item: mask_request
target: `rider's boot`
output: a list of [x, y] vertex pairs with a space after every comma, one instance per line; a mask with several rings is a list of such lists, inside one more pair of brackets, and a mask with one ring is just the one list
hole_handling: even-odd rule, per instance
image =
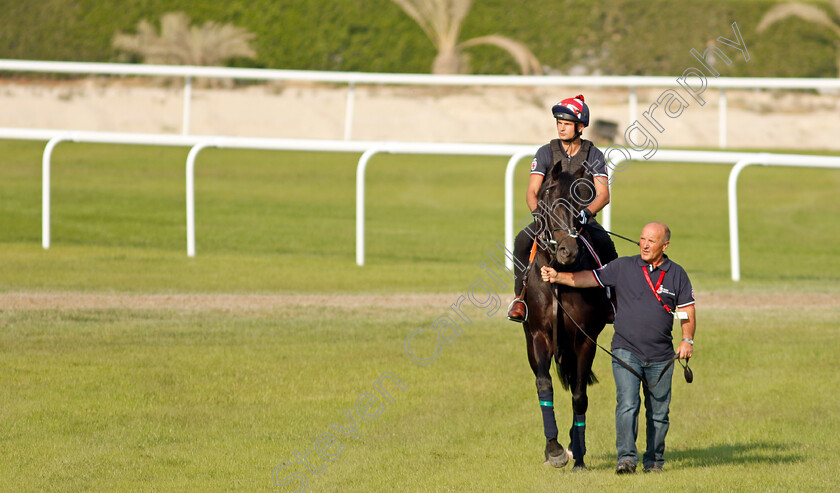
[[508, 308], [507, 318], [512, 321], [519, 323], [521, 323], [527, 320], [527, 306], [524, 300], [526, 290], [524, 286], [521, 294], [515, 298], [510, 304]]

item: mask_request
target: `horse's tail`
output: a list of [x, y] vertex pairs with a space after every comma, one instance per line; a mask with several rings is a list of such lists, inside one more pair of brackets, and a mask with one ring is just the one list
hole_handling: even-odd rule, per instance
[[590, 369], [589, 373], [589, 377], [587, 380], [587, 385], [592, 385], [598, 383], [599, 381], [597, 377], [591, 369]]
[[[558, 336], [555, 340], [555, 354], [559, 356], [556, 361], [557, 372], [561, 383], [564, 389], [568, 390], [576, 378], [578, 369], [577, 355], [574, 348], [574, 344], [566, 340], [561, 341]], [[585, 379], [588, 387], [600, 382], [590, 367], [589, 374]]]

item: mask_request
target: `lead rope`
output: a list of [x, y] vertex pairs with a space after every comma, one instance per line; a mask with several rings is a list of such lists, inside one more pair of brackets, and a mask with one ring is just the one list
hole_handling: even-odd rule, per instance
[[604, 229], [605, 232], [609, 234], [620, 238], [630, 242], [638, 246], [639, 242], [636, 241], [616, 233]]
[[[599, 348], [603, 350], [640, 380], [646, 389], [651, 390], [657, 386], [666, 372], [678, 358], [676, 354], [668, 363], [662, 371], [654, 386], [649, 386], [644, 377], [637, 372], [625, 362], [610, 351], [601, 345], [593, 338], [583, 330], [581, 326], [570, 315], [563, 306], [558, 293], [560, 288], [557, 286], [551, 286], [550, 289], [557, 302], [564, 314], [568, 317], [582, 334], [591, 341]], [[685, 365], [680, 364], [684, 369], [684, 377], [689, 384], [693, 379], [693, 373], [688, 366], [688, 358]]]

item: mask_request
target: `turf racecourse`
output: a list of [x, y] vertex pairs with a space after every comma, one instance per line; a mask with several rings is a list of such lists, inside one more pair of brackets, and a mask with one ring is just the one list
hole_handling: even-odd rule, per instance
[[[441, 296], [368, 304], [363, 296], [323, 306], [290, 299], [242, 303], [239, 309], [210, 296], [176, 307], [155, 308], [134, 302], [135, 295], [120, 297], [121, 303], [97, 301], [96, 295], [75, 295], [84, 308], [69, 308], [54, 294], [24, 305], [6, 296], [0, 335], [2, 354], [3, 449], [2, 478], [17, 491], [197, 491], [294, 491], [301, 483], [290, 479], [282, 489], [271, 482], [274, 467], [309, 451], [308, 461], [318, 475], [295, 463], [276, 476], [278, 482], [306, 474], [308, 491], [393, 491], [396, 485], [408, 491], [552, 491], [558, 488], [622, 490], [825, 491], [837, 482], [838, 388], [838, 295], [828, 295], [798, 306], [746, 296], [744, 307], [725, 298], [706, 302], [693, 365], [696, 377], [691, 386], [675, 378], [671, 430], [668, 441], [666, 475], [625, 478], [614, 476], [613, 393], [608, 358], [599, 353], [594, 367], [602, 382], [591, 388], [588, 421], [589, 472], [580, 474], [541, 466], [542, 428], [520, 330], [500, 316], [484, 317], [479, 310], [466, 310], [473, 320], [431, 365], [419, 366], [407, 357], [403, 344], [410, 331], [442, 313]], [[382, 397], [359, 414], [357, 403], [362, 395], [381, 395], [374, 385], [386, 371], [400, 379], [403, 390], [386, 378], [379, 387], [392, 396], [392, 403]], [[316, 440], [330, 431], [340, 439], [327, 450], [331, 462], [315, 457]], [[561, 430], [571, 423], [570, 397], [563, 393], [556, 397]], [[432, 354], [428, 343], [414, 349]]]
[[[14, 491], [294, 491], [305, 474], [308, 491], [459, 491], [648, 490], [811, 491], [832, 489], [837, 482], [838, 342], [840, 262], [837, 253], [840, 172], [749, 168], [741, 179], [742, 283], [729, 283], [725, 191], [727, 166], [637, 164], [618, 176], [614, 188], [614, 226], [632, 236], [650, 218], [668, 221], [675, 235], [671, 255], [691, 273], [700, 300], [694, 384], [676, 380], [665, 475], [619, 478], [614, 475], [613, 391], [608, 359], [599, 353], [594, 367], [602, 382], [591, 388], [587, 426], [590, 472], [579, 474], [543, 467], [540, 416], [520, 328], [504, 320], [494, 306], [464, 308], [471, 320], [430, 365], [417, 365], [404, 351], [406, 337], [419, 326], [427, 327], [486, 273], [480, 265], [501, 238], [503, 159], [381, 156], [370, 163], [368, 178], [368, 266], [354, 266], [353, 182], [357, 155], [206, 151], [197, 167], [198, 258], [185, 258], [183, 150], [60, 144], [53, 159], [53, 249], [40, 248], [40, 155], [44, 144], [0, 142], [0, 249], [0, 351], [3, 360], [0, 477]], [[561, 430], [571, 421], [568, 393], [557, 397]], [[432, 338], [417, 337], [416, 353], [433, 354]], [[523, 190], [528, 167], [521, 166], [516, 190]], [[296, 461], [308, 451], [311, 470]], [[322, 438], [328, 432], [339, 438], [330, 444]], [[634, 249], [619, 243], [623, 255]]]

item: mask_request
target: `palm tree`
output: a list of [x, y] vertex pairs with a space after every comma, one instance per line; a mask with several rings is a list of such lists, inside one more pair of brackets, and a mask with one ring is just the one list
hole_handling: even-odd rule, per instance
[[789, 17], [796, 17], [817, 25], [829, 28], [837, 38], [834, 41], [837, 51], [837, 61], [838, 77], [840, 77], [840, 0], [830, 0], [834, 11], [834, 18], [824, 10], [813, 5], [805, 4], [797, 2], [789, 3], [784, 3], [776, 5], [766, 12], [762, 18], [757, 28], [757, 32], [762, 32], [774, 23]]
[[146, 20], [141, 20], [137, 26], [137, 34], [127, 34], [119, 32], [115, 35], [112, 44], [119, 50], [139, 54], [147, 64], [169, 64], [215, 66], [221, 65], [225, 61], [235, 57], [254, 58], [256, 53], [250, 45], [255, 36], [244, 29], [227, 24], [221, 25], [212, 21], [207, 21], [201, 26], [190, 26], [190, 20], [184, 12], [170, 12], [162, 15], [160, 32]]
[[473, 0], [392, 0], [398, 5], [413, 19], [417, 22], [439, 51], [432, 64], [432, 72], [436, 74], [453, 74], [468, 72], [466, 58], [462, 51], [465, 48], [481, 44], [488, 44], [504, 49], [515, 58], [523, 74], [542, 74], [542, 69], [536, 56], [522, 43], [500, 35], [492, 35], [475, 38], [462, 43], [458, 42], [462, 23], [471, 7]]

